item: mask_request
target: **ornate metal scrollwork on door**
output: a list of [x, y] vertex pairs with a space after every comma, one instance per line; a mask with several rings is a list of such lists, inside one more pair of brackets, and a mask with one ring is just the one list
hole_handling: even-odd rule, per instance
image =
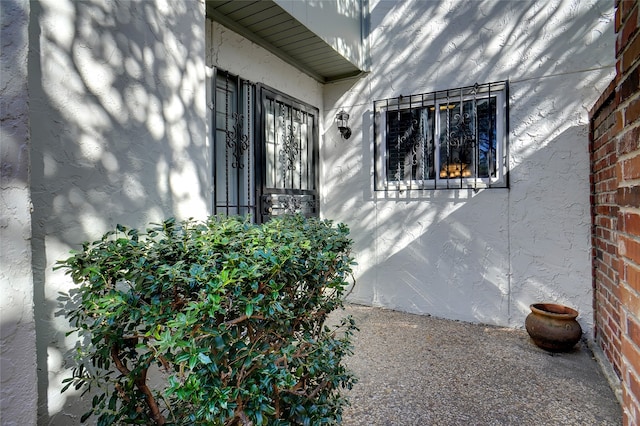
[[282, 144], [279, 153], [279, 161], [282, 166], [282, 172], [283, 182], [287, 182], [288, 175], [297, 169], [297, 164], [300, 153], [299, 142], [296, 136], [298, 129], [294, 122], [293, 114], [297, 111], [291, 111], [291, 116], [289, 119], [286, 114], [291, 110], [282, 103], [280, 106], [280, 116], [282, 132]]
[[316, 199], [313, 195], [305, 194], [296, 195], [290, 194], [269, 194], [263, 196], [262, 202], [263, 208], [263, 214], [267, 215], [276, 216], [286, 214], [292, 214], [301, 213], [307, 215], [313, 215], [317, 210], [317, 203]]
[[250, 135], [242, 133], [244, 116], [238, 113], [233, 113], [231, 116], [233, 123], [230, 128], [225, 129], [226, 139], [226, 144], [233, 156], [232, 167], [235, 168], [243, 169], [244, 165], [242, 160], [244, 152], [248, 150], [250, 146]]
[[296, 125], [288, 125], [284, 133], [283, 138], [283, 143], [282, 148], [280, 152], [281, 156], [280, 159], [282, 163], [284, 168], [289, 171], [296, 170], [296, 164], [299, 154], [299, 146], [298, 141], [295, 135], [296, 129]]
[[291, 196], [280, 196], [279, 198], [283, 209], [285, 214], [293, 214], [301, 210], [302, 206], [302, 199], [297, 197]]

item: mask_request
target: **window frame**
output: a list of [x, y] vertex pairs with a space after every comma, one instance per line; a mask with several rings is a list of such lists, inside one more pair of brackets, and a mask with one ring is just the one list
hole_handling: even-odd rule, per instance
[[[402, 96], [374, 101], [374, 190], [379, 191], [390, 191], [448, 189], [461, 189], [508, 188], [508, 81], [496, 82], [407, 96]], [[387, 145], [387, 113], [398, 111], [419, 111], [422, 115], [427, 108], [433, 109], [433, 134], [431, 140], [422, 141], [429, 150], [420, 153], [423, 159], [425, 153], [433, 158], [432, 168], [433, 178], [417, 179], [410, 175], [408, 180], [404, 175], [400, 180], [389, 179], [388, 167], [389, 161]], [[440, 107], [469, 102], [473, 102], [474, 119], [473, 124], [475, 135], [473, 146], [473, 176], [463, 177], [461, 172], [460, 177], [440, 177], [441, 164], [440, 159], [442, 146], [448, 146], [441, 143], [442, 127]], [[477, 177], [479, 167], [477, 163], [480, 153], [477, 128], [479, 120], [477, 112], [477, 103], [482, 100], [495, 98], [495, 176]], [[449, 127], [449, 137], [451, 134], [451, 127]], [[425, 164], [420, 165], [425, 169]]]

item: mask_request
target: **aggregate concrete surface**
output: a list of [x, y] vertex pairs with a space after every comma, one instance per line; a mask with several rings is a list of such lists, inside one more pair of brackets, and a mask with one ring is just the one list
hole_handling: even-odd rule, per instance
[[345, 360], [347, 365], [360, 379], [351, 391], [345, 391], [351, 403], [343, 415], [343, 426], [409, 425], [622, 425], [620, 405], [592, 353], [583, 341], [568, 353], [553, 354], [534, 346], [526, 331], [472, 324], [349, 304], [344, 311], [333, 312], [330, 322], [349, 314], [353, 316], [360, 331], [353, 337], [354, 355]]

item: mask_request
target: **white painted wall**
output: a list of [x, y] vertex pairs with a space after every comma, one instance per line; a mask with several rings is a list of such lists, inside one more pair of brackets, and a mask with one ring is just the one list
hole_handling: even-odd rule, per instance
[[[522, 328], [531, 303], [542, 301], [563, 303], [580, 310], [579, 320], [590, 337], [593, 323], [591, 290], [588, 135], [588, 110], [614, 74], [614, 41], [612, 4], [595, 0], [539, 1], [371, 1], [371, 73], [362, 79], [328, 85], [325, 89], [325, 131], [322, 149], [322, 215], [349, 224], [356, 246], [357, 282], [350, 298], [355, 302], [456, 319]], [[373, 189], [373, 100], [510, 79], [510, 188], [479, 191], [451, 190], [375, 193]], [[343, 141], [331, 123], [337, 111], [343, 107], [351, 114], [353, 137]]]
[[208, 53], [208, 66], [215, 67], [255, 83], [261, 83], [318, 108], [322, 111], [323, 106], [322, 85], [304, 73], [293, 67], [266, 50], [216, 22], [208, 21], [207, 25], [209, 33], [208, 38], [211, 42]]
[[0, 169], [0, 316], [0, 424], [7, 426], [35, 425], [37, 401], [36, 334], [33, 304], [33, 277], [31, 267], [31, 194], [29, 186], [29, 165], [30, 145], [27, 80], [28, 52], [28, 28], [30, 9], [29, 0], [21, 0], [10, 2], [0, 2], [0, 38], [3, 44], [0, 53]]
[[34, 53], [29, 69], [32, 152], [31, 159], [31, 183], [33, 203], [33, 257], [35, 314], [38, 329], [39, 423], [64, 426], [77, 424], [87, 405], [72, 392], [61, 394], [62, 380], [70, 375], [64, 356], [75, 344], [73, 337], [64, 338], [69, 326], [65, 318], [59, 314], [58, 291], [68, 291], [74, 284], [62, 271], [53, 271], [54, 262], [69, 256], [68, 252], [85, 241], [95, 239], [119, 223], [137, 227], [172, 216], [203, 218], [209, 213], [211, 165], [206, 130], [205, 2], [193, 0], [120, 2], [55, 0], [32, 3], [30, 48]]

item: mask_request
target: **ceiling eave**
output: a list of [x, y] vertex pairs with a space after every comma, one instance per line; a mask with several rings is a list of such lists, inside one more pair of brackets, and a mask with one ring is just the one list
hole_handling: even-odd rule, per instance
[[[289, 27], [295, 26], [294, 36], [290, 38], [291, 43], [283, 43], [282, 37], [276, 40], [278, 32], [277, 22], [271, 27], [247, 25], [237, 19], [242, 17], [240, 13], [224, 13], [224, 8], [230, 4], [226, 1], [214, 0], [208, 0], [206, 11], [208, 17], [265, 49], [287, 63], [295, 67], [320, 83], [328, 83], [361, 76], [364, 72], [336, 51], [330, 45], [317, 35], [296, 20], [277, 4], [269, 0], [263, 0], [259, 2], [261, 7], [268, 6], [270, 15], [279, 17], [280, 21], [286, 18]], [[300, 43], [306, 43], [312, 51], [318, 53], [313, 60], [308, 59], [310, 51], [299, 47]], [[270, 37], [277, 41], [281, 48], [269, 41]], [[243, 4], [250, 4], [253, 2], [246, 2]], [[232, 2], [236, 5], [241, 2]]]

